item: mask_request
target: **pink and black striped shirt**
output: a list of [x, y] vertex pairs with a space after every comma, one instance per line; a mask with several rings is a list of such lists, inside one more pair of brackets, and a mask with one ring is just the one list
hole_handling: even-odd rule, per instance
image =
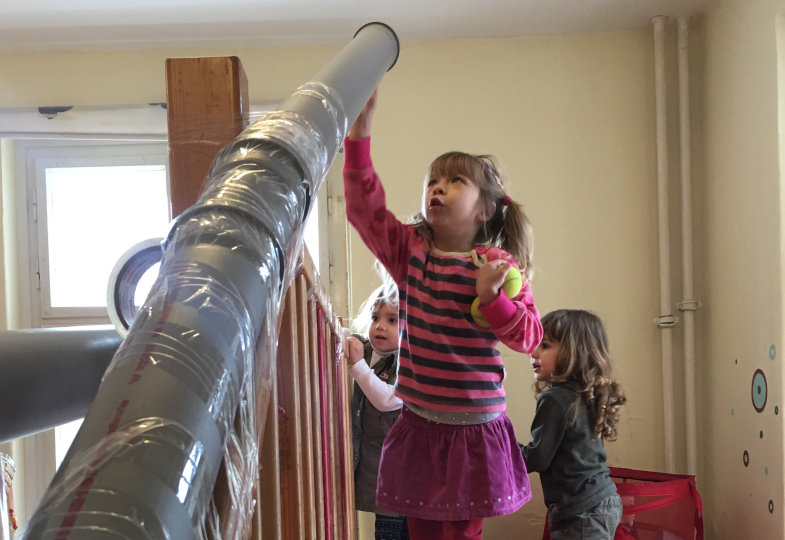
[[490, 325], [487, 329], [475, 323], [471, 315], [471, 305], [476, 296], [477, 257], [492, 249], [514, 263], [510, 255], [501, 250], [479, 246], [471, 253], [447, 253], [431, 250], [413, 226], [403, 224], [386, 208], [385, 195], [370, 158], [370, 139], [345, 140], [344, 185], [348, 218], [368, 247], [389, 271], [399, 287], [400, 327], [400, 350], [396, 395], [406, 402], [437, 411], [466, 412], [496, 412], [505, 410], [504, 365], [496, 346], [500, 340], [513, 350], [529, 354], [536, 348], [542, 337], [542, 329], [530, 286], [526, 283], [515, 298], [509, 299], [503, 294], [480, 310]]

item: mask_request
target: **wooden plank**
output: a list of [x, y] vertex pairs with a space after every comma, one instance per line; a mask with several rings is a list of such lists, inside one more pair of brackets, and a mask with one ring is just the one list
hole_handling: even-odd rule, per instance
[[[281, 538], [280, 492], [279, 458], [278, 449], [279, 442], [277, 384], [274, 384], [275, 370], [275, 362], [269, 358], [269, 350], [257, 350], [255, 355], [257, 360], [257, 375], [256, 392], [258, 420], [261, 425], [258, 431], [260, 439], [259, 460], [259, 482], [257, 511], [261, 516], [254, 520], [253, 538], [268, 540], [276, 540]], [[261, 529], [256, 528], [259, 521], [261, 522]]]
[[282, 538], [281, 523], [280, 488], [278, 441], [278, 408], [276, 399], [275, 404], [271, 403], [267, 410], [267, 422], [261, 447], [260, 458], [260, 494], [262, 533], [261, 537], [265, 540]]
[[336, 538], [348, 538], [346, 531], [346, 522], [344, 518], [344, 510], [346, 506], [347, 492], [345, 480], [346, 476], [343, 464], [346, 453], [343, 443], [343, 435], [345, 431], [345, 426], [343, 420], [343, 393], [341, 388], [340, 365], [337, 353], [338, 347], [338, 338], [333, 332], [329, 332], [328, 351], [331, 370], [330, 376], [332, 384], [332, 412], [331, 416], [333, 420], [333, 464], [336, 497], [333, 502], [335, 512]]
[[295, 279], [297, 319], [302, 330], [298, 332], [297, 351], [300, 360], [298, 364], [298, 379], [301, 392], [300, 397], [300, 415], [303, 420], [300, 425], [303, 454], [302, 458], [305, 519], [304, 530], [306, 538], [317, 538], [317, 512], [316, 508], [315, 473], [312, 424], [312, 392], [310, 346], [310, 337], [312, 329], [309, 323], [308, 294], [308, 285], [306, 277], [301, 273]]
[[308, 316], [310, 360], [311, 373], [315, 376], [316, 381], [312, 386], [312, 431], [314, 447], [314, 470], [317, 540], [327, 540], [327, 528], [328, 504], [325, 491], [326, 482], [324, 481], [326, 468], [323, 449], [322, 407], [323, 408], [322, 386], [323, 377], [321, 376], [319, 346], [319, 339], [317, 309], [317, 302], [309, 297], [308, 306]]
[[332, 431], [331, 386], [329, 363], [327, 356], [327, 329], [324, 312], [318, 305], [316, 309], [317, 331], [317, 338], [319, 369], [320, 399], [321, 431], [320, 435], [321, 439], [322, 482], [324, 487], [324, 508], [325, 536], [326, 540], [336, 540], [334, 504], [335, 497], [333, 460], [334, 450]]
[[279, 413], [279, 461], [281, 485], [280, 499], [281, 509], [281, 529], [283, 538], [304, 538], [303, 471], [299, 377], [299, 360], [297, 352], [297, 336], [299, 332], [299, 322], [297, 318], [296, 287], [290, 286], [285, 296], [283, 304], [284, 308], [280, 321], [277, 361], [277, 372]]
[[328, 456], [326, 462], [329, 473], [327, 480], [329, 487], [329, 498], [330, 502], [328, 532], [332, 534], [332, 538], [342, 539], [342, 526], [338, 509], [341, 498], [341, 492], [339, 476], [340, 472], [337, 466], [339, 457], [338, 434], [338, 427], [335, 422], [336, 414], [336, 392], [332, 334], [323, 311], [321, 311], [322, 318], [320, 327], [324, 358], [323, 363], [323, 371], [325, 379], [326, 394], [323, 398], [323, 406], [329, 422], [325, 429]]
[[169, 167], [171, 210], [174, 218], [197, 201], [207, 172], [218, 151], [235, 138], [248, 125], [248, 82], [238, 57], [169, 58], [165, 60], [167, 101], [167, 117], [169, 137]]
[[343, 511], [346, 536], [346, 540], [356, 540], [358, 532], [357, 519], [357, 513], [355, 507], [354, 484], [354, 470], [351, 399], [353, 384], [345, 363], [339, 358], [339, 379], [338, 384], [341, 391], [340, 413], [343, 420], [342, 425], [342, 443], [343, 459], [342, 466], [345, 497]]

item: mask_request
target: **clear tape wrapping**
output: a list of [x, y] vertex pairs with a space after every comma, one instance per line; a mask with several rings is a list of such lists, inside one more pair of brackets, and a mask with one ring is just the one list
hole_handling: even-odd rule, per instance
[[10, 510], [14, 510], [11, 506], [10, 494], [12, 493], [13, 479], [16, 469], [14, 461], [10, 455], [0, 452], [0, 540], [12, 540], [14, 532], [14, 527], [11, 521], [11, 517]]
[[[44, 498], [25, 528], [23, 539], [106, 538], [151, 539], [240, 538], [248, 536], [254, 509], [253, 491], [258, 469], [262, 422], [274, 381], [279, 312], [283, 295], [299, 269], [296, 258], [302, 247], [301, 229], [310, 206], [348, 128], [383, 75], [397, 60], [398, 40], [386, 24], [358, 35], [313, 81], [300, 87], [278, 111], [264, 116], [218, 153], [197, 203], [176, 219], [163, 245], [160, 273], [108, 368], [85, 420]], [[228, 508], [216, 508], [212, 494], [221, 469]], [[327, 323], [340, 335], [340, 324], [332, 312]], [[357, 81], [346, 81], [355, 68]], [[313, 286], [308, 294], [325, 295]]]

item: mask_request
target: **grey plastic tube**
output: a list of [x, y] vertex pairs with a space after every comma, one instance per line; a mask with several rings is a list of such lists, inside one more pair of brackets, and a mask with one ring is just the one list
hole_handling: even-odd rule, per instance
[[0, 424], [0, 443], [36, 433], [83, 417], [93, 401], [104, 373], [123, 339], [114, 328], [64, 328], [60, 329], [37, 329], [0, 332], [0, 409], [3, 413], [3, 420]]
[[[248, 389], [270, 390], [277, 337], [275, 331], [283, 291], [294, 275], [293, 263], [302, 241], [302, 223], [347, 130], [386, 71], [396, 62], [399, 46], [394, 31], [381, 23], [367, 25], [309, 82], [299, 88], [277, 111], [262, 118], [221, 151], [213, 163], [199, 201], [176, 220], [165, 242], [159, 276], [106, 373], [83, 424], [43, 500], [29, 522], [24, 539], [188, 539], [205, 537], [205, 519], [226, 442], [239, 407], [253, 422], [253, 405], [258, 399]], [[240, 451], [255, 456], [257, 449], [248, 446]], [[245, 444], [256, 444], [257, 437], [249, 437]]]

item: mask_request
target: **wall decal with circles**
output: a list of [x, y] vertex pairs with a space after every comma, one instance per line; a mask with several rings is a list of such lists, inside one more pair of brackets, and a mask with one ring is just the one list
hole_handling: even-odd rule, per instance
[[767, 387], [765, 374], [761, 369], [757, 369], [753, 375], [751, 391], [752, 402], [753, 406], [758, 413], [762, 412], [765, 408], [767, 400]]

